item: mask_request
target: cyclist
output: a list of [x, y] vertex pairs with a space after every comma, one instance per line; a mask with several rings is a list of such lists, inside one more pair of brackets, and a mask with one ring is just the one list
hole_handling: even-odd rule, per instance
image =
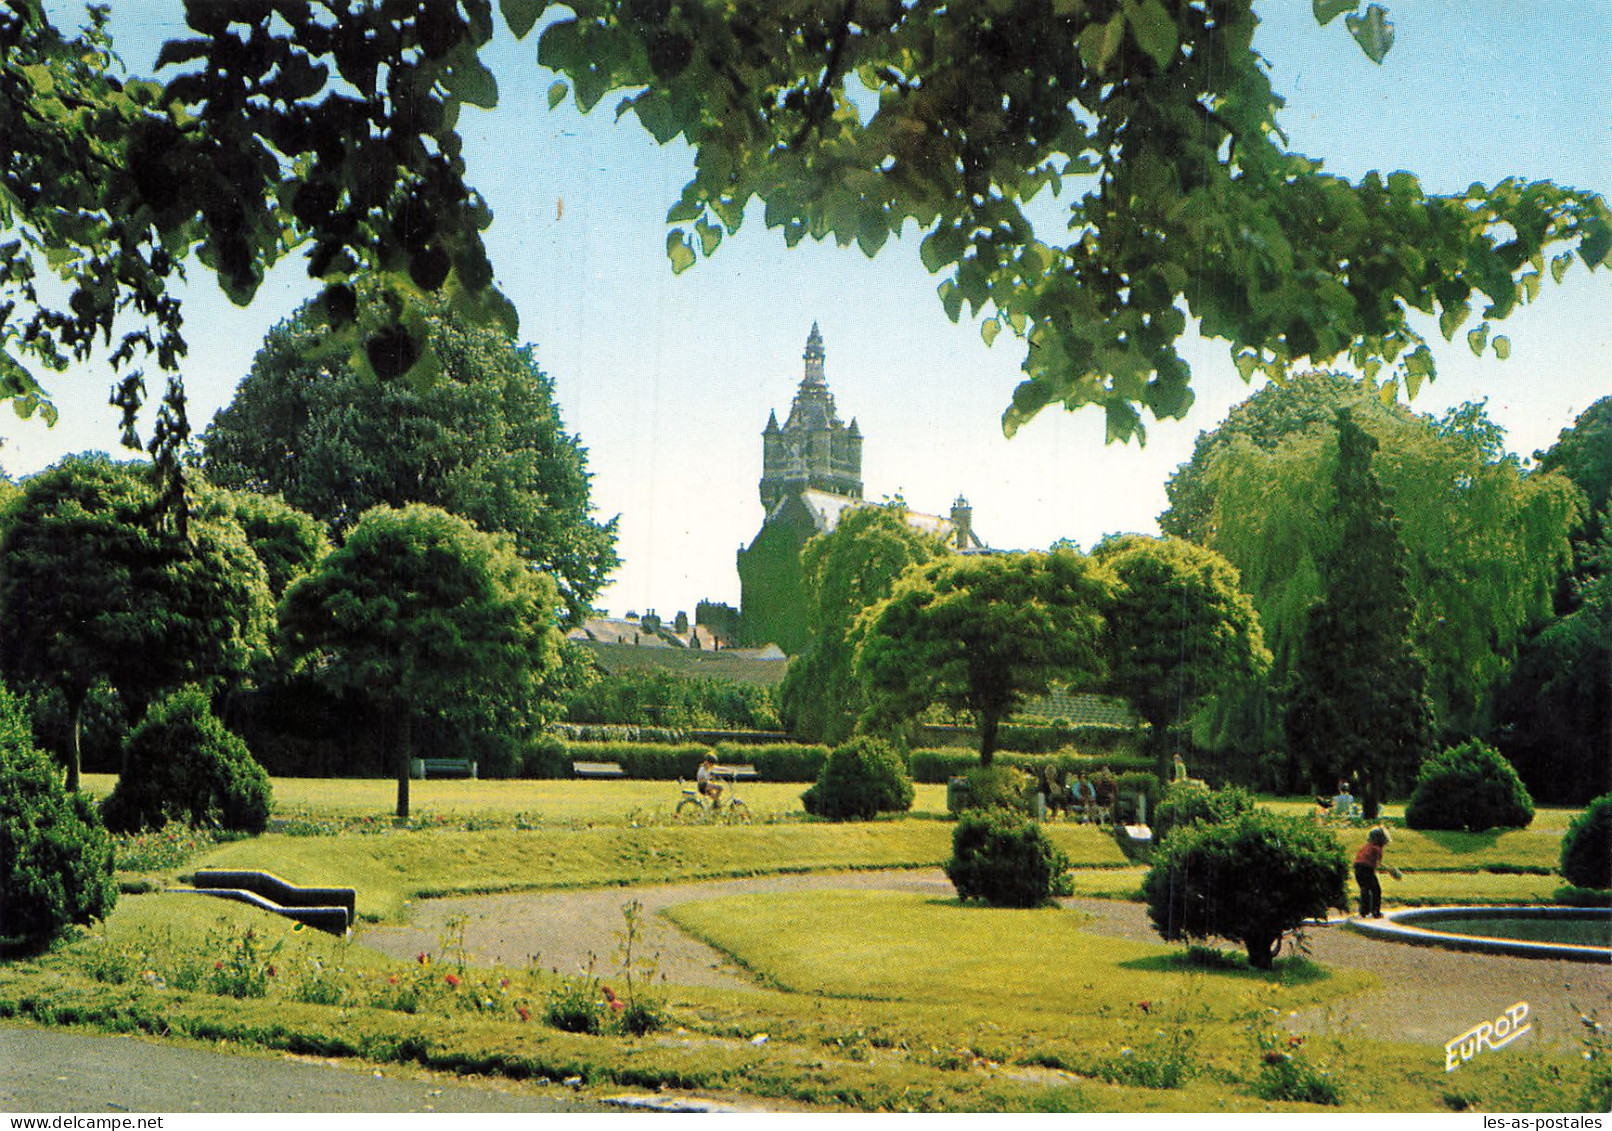
[[708, 751], [705, 756], [697, 773], [697, 786], [699, 793], [710, 798], [714, 809], [720, 807], [723, 787], [713, 778], [713, 772], [717, 763], [713, 752]]

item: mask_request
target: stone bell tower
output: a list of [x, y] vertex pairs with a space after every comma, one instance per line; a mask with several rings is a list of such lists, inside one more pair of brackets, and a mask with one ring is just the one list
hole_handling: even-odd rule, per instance
[[763, 473], [759, 485], [760, 499], [768, 515], [786, 498], [809, 488], [859, 499], [864, 495], [861, 473], [863, 437], [854, 418], [847, 427], [836, 415], [834, 399], [824, 380], [825, 349], [818, 325], [814, 321], [803, 353], [804, 373], [785, 423], [780, 426], [773, 412], [763, 432]]

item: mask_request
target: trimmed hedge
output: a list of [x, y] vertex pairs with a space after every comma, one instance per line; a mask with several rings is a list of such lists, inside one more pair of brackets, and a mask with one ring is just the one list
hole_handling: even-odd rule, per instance
[[803, 806], [809, 814], [836, 821], [873, 819], [879, 812], [906, 812], [912, 807], [914, 792], [900, 753], [888, 741], [868, 736], [858, 736], [835, 748], [829, 755], [815, 784], [802, 794]]
[[[620, 764], [626, 777], [643, 780], [688, 780], [693, 778], [710, 746], [696, 743], [668, 744], [644, 742], [567, 742], [547, 733], [529, 744], [522, 762], [522, 777], [564, 780], [573, 776], [573, 761], [613, 762]], [[780, 782], [815, 782], [829, 753], [828, 747], [820, 745], [780, 744], [757, 746], [722, 743], [714, 748], [722, 765], [752, 765], [762, 780]]]
[[[993, 764], [1011, 767], [1039, 777], [1046, 767], [1062, 772], [1072, 779], [1078, 773], [1093, 774], [1105, 768], [1124, 779], [1136, 772], [1147, 773], [1156, 783], [1149, 796], [1150, 804], [1157, 799], [1157, 778], [1150, 773], [1153, 765], [1152, 759], [1131, 756], [1121, 757], [1089, 754], [1067, 749], [1054, 754], [1035, 755], [998, 750], [993, 757]], [[978, 751], [947, 747], [912, 750], [908, 760], [909, 769], [915, 783], [941, 784], [979, 765]]]
[[1612, 794], [1607, 794], [1593, 800], [1586, 810], [1572, 820], [1563, 839], [1560, 861], [1560, 873], [1575, 887], [1587, 889], [1612, 889]]
[[1405, 809], [1406, 826], [1415, 829], [1482, 831], [1493, 828], [1522, 828], [1531, 823], [1534, 815], [1533, 802], [1512, 764], [1497, 750], [1480, 741], [1475, 740], [1448, 748], [1427, 759], [1421, 766], [1415, 790]]
[[1047, 838], [1040, 825], [1019, 814], [1000, 808], [965, 812], [953, 832], [953, 856], [944, 868], [961, 900], [980, 899], [994, 906], [1027, 908], [1041, 906], [1058, 896], [1072, 894], [1068, 857]]
[[[998, 753], [1047, 754], [1073, 748], [1094, 754], [1106, 754], [1115, 759], [1127, 760], [1138, 756], [1138, 736], [1134, 729], [1093, 725], [1003, 723], [998, 730]], [[936, 743], [948, 748], [978, 748], [978, 731], [972, 727], [931, 725], [920, 725], [917, 735], [918, 741]]]

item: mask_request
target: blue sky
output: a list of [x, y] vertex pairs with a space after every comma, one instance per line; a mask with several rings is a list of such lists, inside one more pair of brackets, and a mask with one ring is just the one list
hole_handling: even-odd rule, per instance
[[[901, 492], [915, 509], [943, 512], [960, 492], [973, 503], [977, 530], [992, 546], [1037, 549], [1065, 536], [1087, 546], [1111, 531], [1155, 531], [1168, 474], [1189, 455], [1194, 438], [1249, 394], [1219, 342], [1189, 343], [1197, 402], [1184, 421], [1150, 422], [1147, 445], [1104, 445], [1101, 412], [1049, 410], [1010, 441], [1001, 436], [999, 418], [1018, 379], [1022, 346], [1006, 334], [987, 349], [974, 323], [945, 318], [911, 232], [870, 261], [855, 249], [805, 244], [790, 250], [755, 217], [711, 259], [674, 278], [664, 257], [665, 215], [692, 168], [682, 146], [657, 147], [632, 119], [616, 124], [610, 99], [585, 117], [568, 102], [550, 113], [544, 95], [553, 77], [535, 65], [536, 36], [517, 44], [505, 35], [494, 51], [501, 107], [462, 117], [471, 182], [485, 193], [497, 217], [488, 239], [500, 285], [520, 309], [522, 333], [555, 381], [565, 423], [588, 446], [599, 514], [621, 516], [621, 570], [601, 601], [614, 612], [691, 609], [701, 597], [738, 603], [734, 553], [759, 527], [760, 432], [771, 410], [784, 414], [801, 375], [800, 356], [812, 321], [820, 322], [827, 349], [826, 377], [844, 418], [857, 417], [865, 435], [865, 490], [872, 499]], [[1612, 36], [1612, 4], [1604, 0], [1392, 0], [1397, 43], [1381, 68], [1365, 59], [1338, 24], [1320, 29], [1300, 0], [1263, 3], [1259, 47], [1288, 106], [1279, 119], [1293, 146], [1346, 176], [1409, 168], [1436, 192], [1517, 175], [1612, 193], [1612, 78], [1604, 57]], [[1474, 358], [1460, 336], [1448, 345], [1431, 328], [1441, 375], [1413, 404], [1427, 413], [1483, 397], [1522, 456], [1548, 445], [1591, 401], [1612, 392], [1612, 273], [1574, 266], [1566, 281], [1496, 328], [1514, 342], [1510, 361]], [[297, 259], [276, 270], [249, 309], [234, 309], [204, 272], [195, 272], [187, 301], [187, 382], [197, 431], [230, 397], [267, 329], [313, 292]], [[117, 445], [104, 366], [50, 381], [63, 415], [54, 430], [4, 416], [0, 460], [11, 474], [35, 471], [69, 452]], [[115, 5], [114, 33], [131, 67], [142, 70], [179, 15], [178, 0], [142, 0]]]

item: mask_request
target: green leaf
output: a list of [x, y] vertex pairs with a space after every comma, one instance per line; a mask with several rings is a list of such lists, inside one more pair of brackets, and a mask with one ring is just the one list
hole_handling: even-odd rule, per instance
[[563, 81], [555, 81], [548, 89], [548, 105], [551, 110], [558, 106], [566, 97], [569, 89], [567, 84]]
[[1251, 382], [1253, 375], [1260, 365], [1260, 359], [1256, 353], [1246, 352], [1236, 355], [1235, 360], [1235, 366], [1245, 383]]
[[1541, 276], [1535, 271], [1520, 277], [1518, 288], [1519, 293], [1527, 303], [1537, 300], [1541, 286]]
[[1612, 253], [1612, 224], [1608, 224], [1604, 219], [1598, 218], [1588, 226], [1579, 246], [1579, 253], [1589, 267], [1594, 268], [1607, 261], [1609, 253]]
[[1453, 336], [1471, 314], [1471, 305], [1465, 302], [1461, 302], [1444, 308], [1440, 318], [1440, 328], [1446, 340], [1453, 340]]
[[1496, 357], [1501, 360], [1505, 360], [1509, 358], [1511, 353], [1511, 344], [1509, 338], [1503, 335], [1495, 337], [1492, 344]]
[[700, 242], [700, 250], [701, 254], [708, 257], [714, 253], [722, 240], [723, 234], [722, 230], [719, 226], [711, 224], [702, 217], [695, 223], [695, 230]]
[[1325, 26], [1338, 16], [1346, 12], [1352, 12], [1357, 8], [1358, 0], [1312, 0], [1312, 9], [1318, 25]]
[[988, 347], [993, 344], [1001, 328], [1000, 322], [995, 318], [988, 318], [981, 324], [981, 338]]
[[1116, 13], [1114, 17], [1106, 23], [1089, 22], [1079, 36], [1079, 48], [1082, 61], [1087, 68], [1101, 74], [1122, 45], [1126, 21], [1123, 13]]
[[494, 109], [498, 100], [497, 82], [491, 71], [472, 55], [449, 68], [444, 79], [444, 84], [452, 96], [460, 101], [485, 109]]
[[674, 229], [667, 235], [666, 250], [674, 274], [679, 274], [695, 264], [696, 257], [685, 233], [680, 229]]
[[1166, 68], [1173, 59], [1179, 46], [1179, 32], [1174, 18], [1159, 0], [1143, 0], [1142, 4], [1129, 6], [1125, 14], [1137, 44], [1146, 53], [1153, 58], [1161, 70]]
[[1487, 344], [1490, 325], [1486, 321], [1468, 333], [1467, 338], [1469, 346], [1475, 355], [1481, 357]]
[[544, 0], [500, 0], [500, 9], [506, 23], [516, 39], [522, 39], [531, 31], [546, 5]]
[[1372, 4], [1363, 17], [1352, 15], [1346, 17], [1346, 27], [1364, 52], [1373, 62], [1381, 64], [1394, 43], [1394, 26], [1386, 19], [1386, 12], [1379, 4]]
[[1571, 253], [1564, 253], [1553, 258], [1550, 268], [1553, 279], [1557, 284], [1561, 283], [1571, 262], [1572, 257]]

